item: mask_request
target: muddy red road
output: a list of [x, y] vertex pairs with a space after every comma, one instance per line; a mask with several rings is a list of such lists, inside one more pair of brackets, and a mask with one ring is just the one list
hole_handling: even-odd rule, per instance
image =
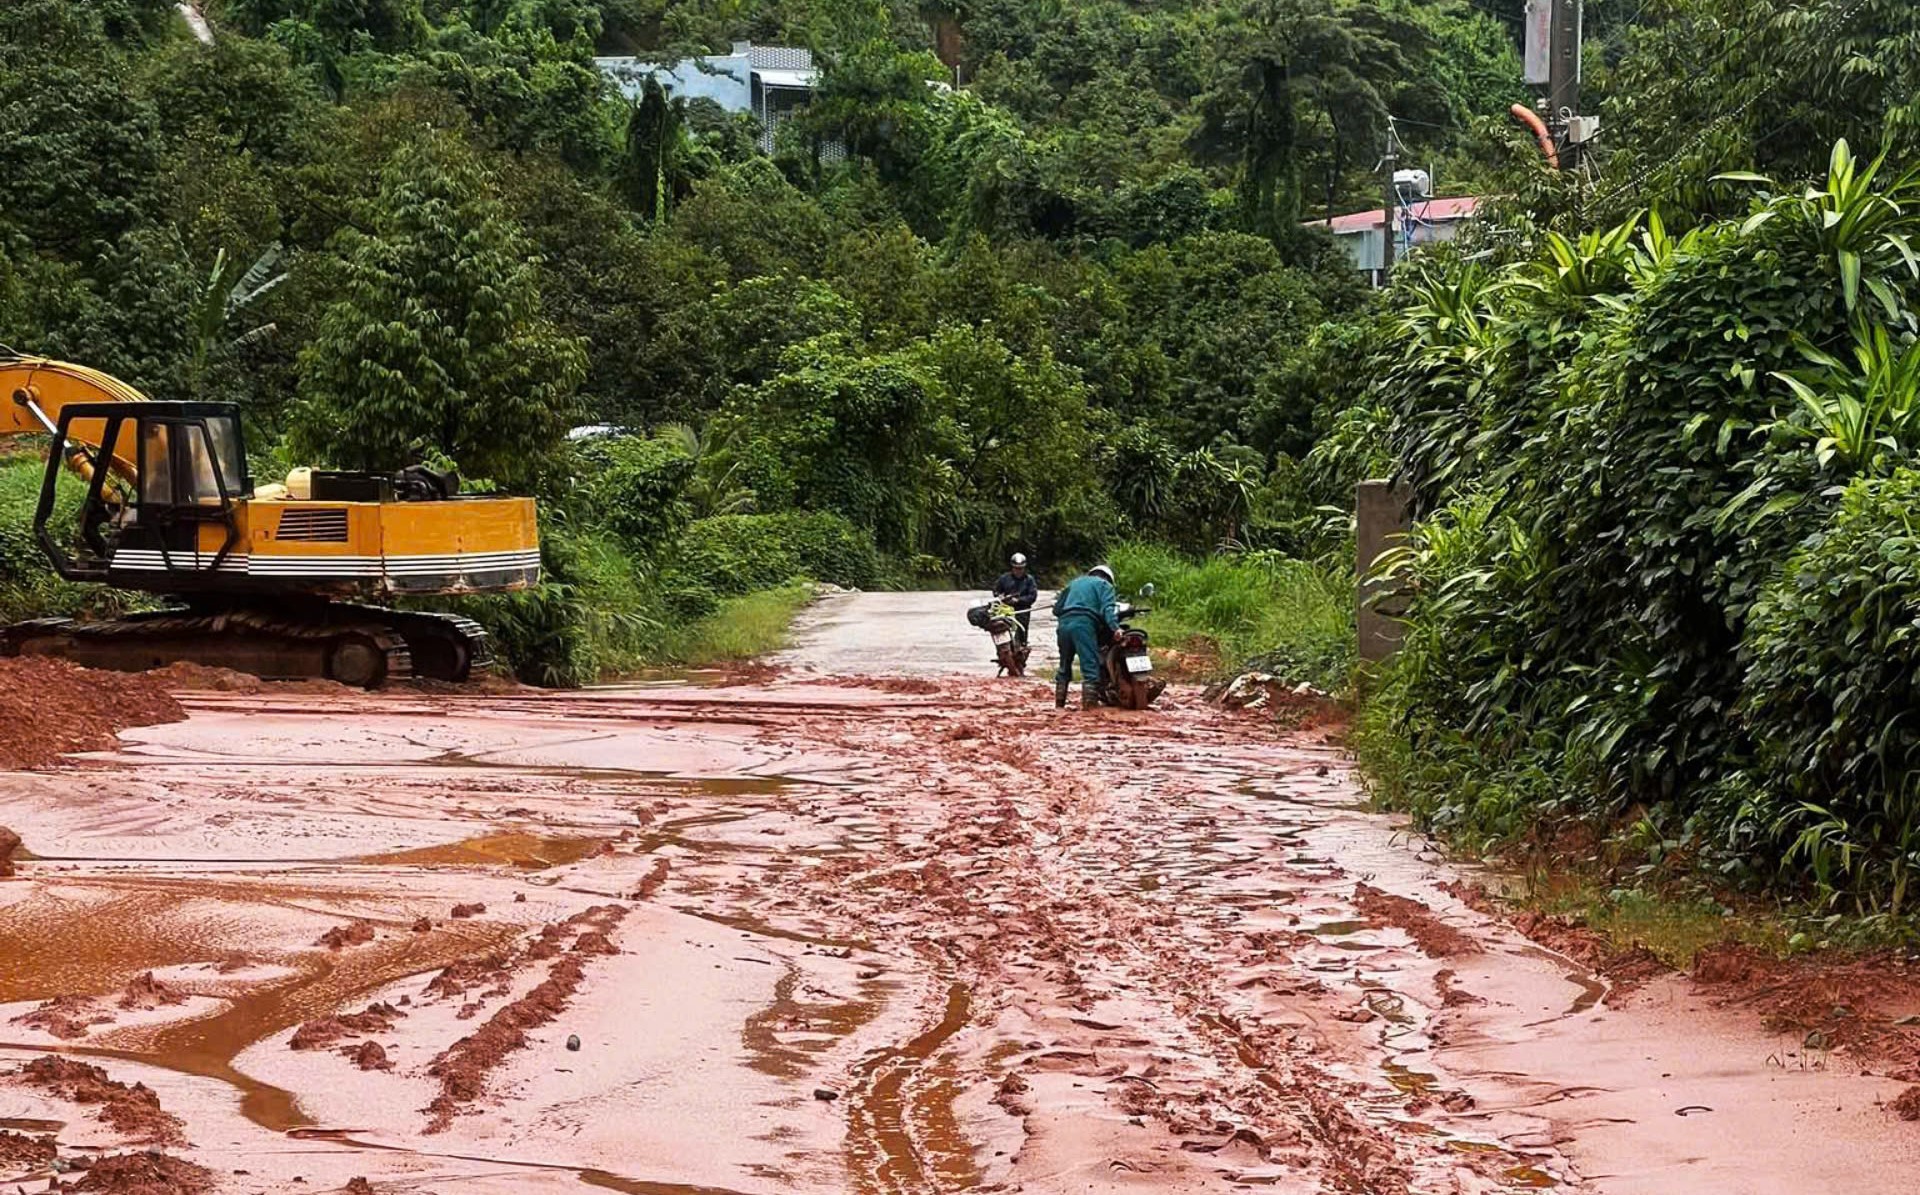
[[[0, 891], [0, 1134], [0, 1180], [38, 1192], [54, 1174], [42, 1142], [55, 1136], [62, 1161], [151, 1142], [206, 1169], [217, 1190], [478, 1192], [602, 1189], [652, 1193], [1029, 1191], [1744, 1192], [1894, 1189], [1920, 1158], [1920, 1130], [1882, 1107], [1903, 1085], [1709, 1007], [1678, 980], [1659, 981], [1613, 1009], [1601, 983], [1443, 893], [1457, 873], [1365, 806], [1328, 730], [1283, 730], [1176, 689], [1150, 714], [1053, 712], [1043, 685], [968, 678], [858, 682], [791, 677], [746, 687], [629, 686], [571, 695], [184, 695], [189, 721], [128, 732], [121, 751], [4, 779], [4, 818], [32, 854]], [[14, 1071], [53, 1051], [101, 1066], [113, 1082], [146, 1085], [179, 1130], [167, 1141], [102, 1120], [103, 1109]]]

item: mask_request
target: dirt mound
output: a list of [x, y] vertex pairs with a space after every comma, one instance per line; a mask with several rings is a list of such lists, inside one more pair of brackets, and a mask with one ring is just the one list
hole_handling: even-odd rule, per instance
[[14, 868], [10, 857], [23, 845], [19, 835], [6, 827], [0, 825], [0, 879], [14, 875]]
[[92, 998], [78, 995], [62, 995], [47, 1001], [31, 1011], [12, 1018], [11, 1023], [41, 1030], [61, 1040], [74, 1040], [86, 1036], [92, 1027], [113, 1023], [113, 1018], [99, 1009]]
[[357, 1176], [350, 1180], [344, 1189], [345, 1195], [374, 1195], [374, 1189], [370, 1182], [363, 1176]]
[[97, 1192], [103, 1195], [199, 1195], [214, 1188], [212, 1173], [200, 1166], [153, 1151], [103, 1157], [95, 1161], [78, 1184], [65, 1189], [78, 1192]]
[[248, 694], [260, 692], [265, 684], [259, 677], [229, 669], [209, 666], [186, 661], [179, 661], [162, 668], [150, 670], [145, 675], [159, 681], [171, 690], [228, 692]]
[[1355, 907], [1364, 914], [1402, 929], [1412, 936], [1422, 951], [1431, 957], [1442, 958], [1480, 952], [1481, 946], [1466, 933], [1442, 921], [1426, 905], [1411, 899], [1387, 893], [1366, 883], [1359, 883], [1355, 890]]
[[289, 1041], [290, 1048], [297, 1051], [326, 1047], [346, 1037], [386, 1033], [393, 1029], [395, 1021], [405, 1016], [404, 1012], [388, 1003], [376, 1003], [359, 1013], [346, 1013], [314, 1019], [303, 1023]]
[[9, 1131], [0, 1131], [0, 1170], [13, 1172], [42, 1169], [52, 1162], [57, 1155], [57, 1148], [52, 1137], [33, 1137]]
[[19, 1073], [24, 1081], [75, 1104], [100, 1106], [99, 1120], [136, 1141], [155, 1144], [169, 1144], [181, 1141], [181, 1122], [162, 1110], [157, 1094], [142, 1084], [127, 1085], [111, 1079], [102, 1068], [60, 1056], [45, 1055], [24, 1065]]
[[370, 923], [356, 921], [344, 926], [337, 926], [325, 932], [316, 943], [331, 950], [339, 950], [349, 946], [364, 944], [372, 941], [376, 933]]
[[1911, 1086], [1889, 1104], [1889, 1108], [1903, 1121], [1920, 1121], [1920, 1086]]
[[168, 1005], [178, 1005], [185, 1002], [186, 997], [155, 977], [153, 972], [149, 971], [128, 982], [118, 1002], [120, 1008], [130, 1010], [149, 1010]]
[[[430, 1116], [426, 1132], [444, 1131], [462, 1106], [475, 1101], [484, 1091], [487, 1074], [526, 1043], [526, 1030], [548, 1024], [563, 1012], [584, 979], [585, 963], [581, 953], [568, 953], [552, 964], [545, 979], [524, 996], [499, 1009], [485, 1024], [435, 1057], [426, 1069], [440, 1082], [441, 1092], [424, 1110]], [[597, 936], [601, 941], [628, 912], [623, 906], [608, 905], [591, 908], [560, 923], [563, 928], [585, 928], [579, 940]]]
[[163, 683], [146, 674], [128, 674], [88, 669], [54, 658], [27, 656], [0, 659], [0, 769], [17, 770], [45, 766], [67, 753], [107, 750], [116, 746], [118, 732], [126, 728], [177, 721], [186, 715]]
[[363, 1071], [380, 1070], [390, 1070], [394, 1065], [389, 1059], [384, 1047], [374, 1041], [364, 1041], [355, 1046], [342, 1048], [340, 1052]]
[[1807, 1052], [1842, 1052], [1907, 1082], [1920, 1082], [1920, 1035], [1890, 1013], [1920, 1004], [1920, 975], [1907, 959], [1888, 951], [1855, 956], [1778, 959], [1732, 944], [1703, 950], [1695, 961], [1694, 978], [1725, 1007], [1745, 1006], [1757, 1009], [1767, 1030], [1799, 1036]]
[[449, 914], [452, 919], [467, 919], [486, 913], [486, 907], [484, 903], [475, 902], [473, 903], [458, 903], [453, 906]]

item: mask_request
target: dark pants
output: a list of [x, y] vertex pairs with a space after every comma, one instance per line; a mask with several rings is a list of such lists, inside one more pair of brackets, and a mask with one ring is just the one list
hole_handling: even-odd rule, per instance
[[1100, 674], [1098, 643], [1098, 619], [1084, 614], [1069, 611], [1057, 620], [1057, 641], [1060, 661], [1055, 680], [1071, 682], [1074, 661], [1077, 656], [1080, 663], [1083, 689], [1097, 687]]

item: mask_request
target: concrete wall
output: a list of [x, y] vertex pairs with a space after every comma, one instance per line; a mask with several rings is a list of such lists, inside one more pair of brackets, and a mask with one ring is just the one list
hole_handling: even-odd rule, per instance
[[1380, 556], [1390, 549], [1404, 544], [1410, 525], [1411, 493], [1407, 486], [1382, 480], [1361, 481], [1356, 488], [1357, 649], [1361, 660], [1374, 661], [1388, 659], [1398, 647], [1405, 629], [1396, 616], [1404, 611], [1404, 600], [1369, 575]]

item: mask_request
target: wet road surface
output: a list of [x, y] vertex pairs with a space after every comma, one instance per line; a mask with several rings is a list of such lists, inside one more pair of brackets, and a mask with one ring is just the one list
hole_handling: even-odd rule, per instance
[[[56, 1133], [68, 1154], [140, 1143], [97, 1111], [6, 1071], [58, 1050], [150, 1087], [182, 1129], [164, 1148], [208, 1168], [221, 1191], [339, 1190], [357, 1176], [391, 1192], [913, 1193], [958, 1191], [1735, 1192], [1881, 1190], [1920, 1159], [1920, 1133], [1880, 1107], [1902, 1085], [1829, 1059], [1816, 1066], [1670, 979], [1610, 1008], [1604, 983], [1459, 902], [1442, 886], [1462, 874], [1364, 803], [1332, 724], [1282, 728], [1261, 715], [1217, 710], [1179, 686], [1149, 713], [1053, 711], [1045, 684], [974, 676], [986, 637], [965, 624], [963, 594], [836, 597], [808, 614], [786, 678], [719, 688], [644, 683], [573, 694], [187, 694], [188, 722], [127, 732], [123, 749], [49, 773], [4, 776], [4, 818], [34, 855], [0, 894], [0, 1132]], [[0, 1160], [7, 1189], [44, 1190], [48, 1172]]]

